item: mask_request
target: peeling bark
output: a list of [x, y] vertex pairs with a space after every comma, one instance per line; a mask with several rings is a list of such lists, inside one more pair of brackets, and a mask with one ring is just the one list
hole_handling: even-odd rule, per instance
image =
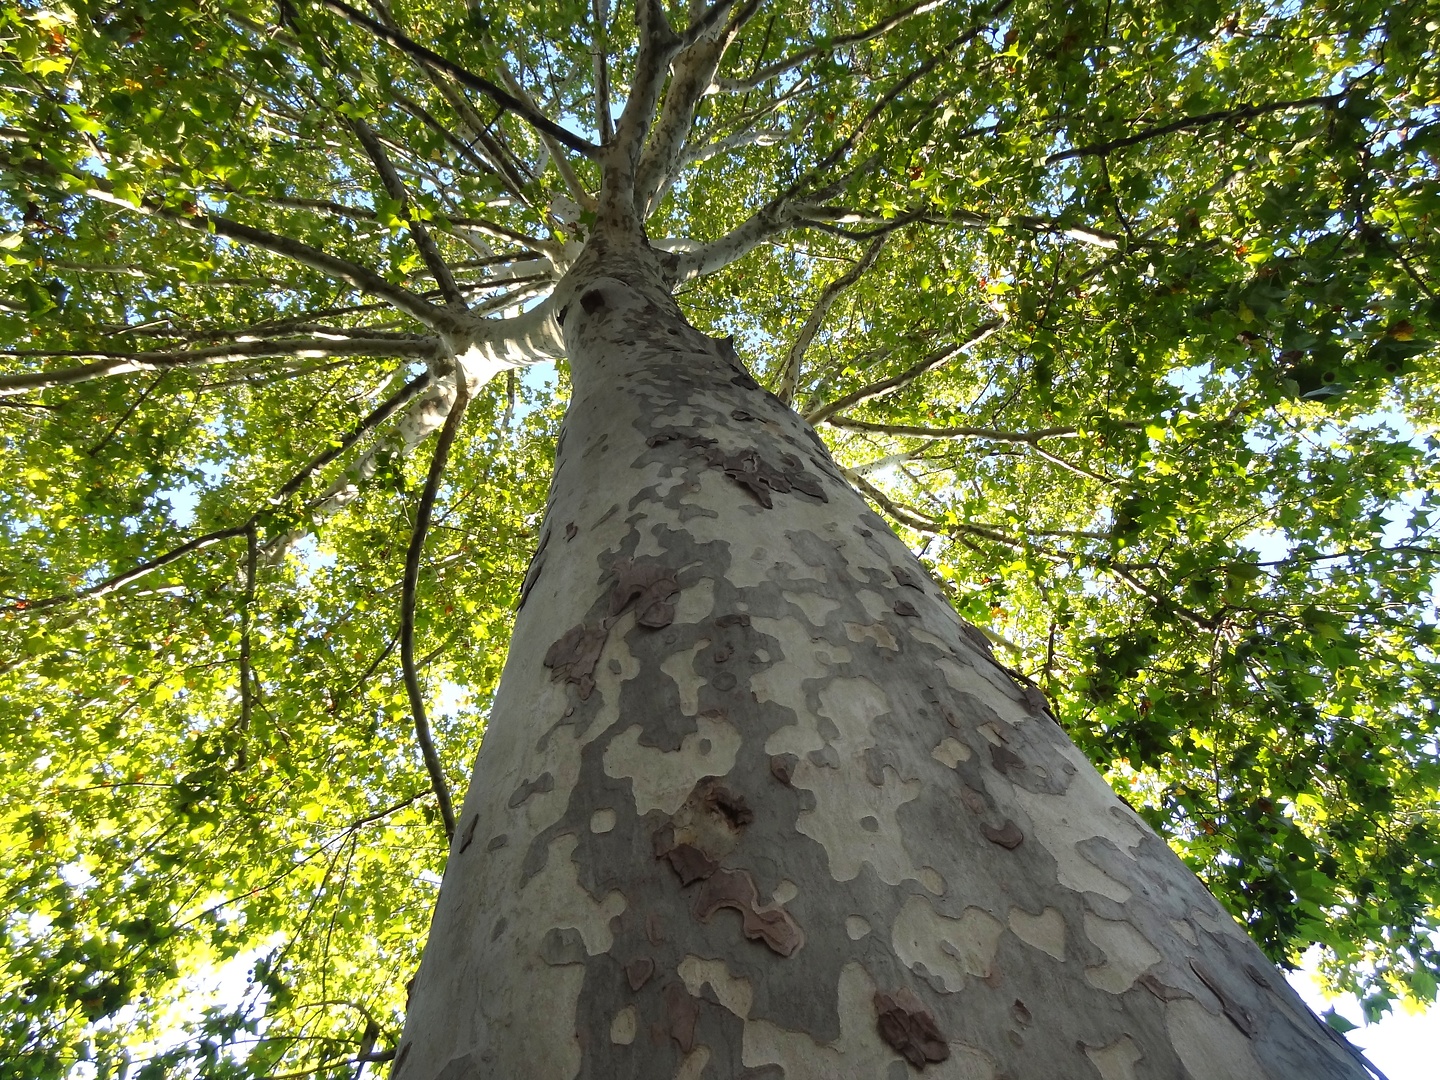
[[742, 1077], [1093, 1077], [1142, 1080], [1354, 1079], [1364, 1075], [1174, 854], [1107, 786], [1035, 699], [993, 660], [983, 636], [960, 621], [914, 557], [845, 481], [808, 425], [739, 369], [732, 348], [686, 325], [645, 247], [626, 240], [588, 248], [557, 292], [573, 384], [543, 536], [561, 534], [536, 561], [467, 797], [393, 1074], [400, 1079]]

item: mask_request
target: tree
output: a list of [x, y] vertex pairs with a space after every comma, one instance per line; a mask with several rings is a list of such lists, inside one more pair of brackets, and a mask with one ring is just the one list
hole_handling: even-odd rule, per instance
[[[59, 1076], [74, 1064], [223, 1075], [339, 1075], [395, 1055], [398, 1075], [742, 1074], [926, 1069], [1143, 1075], [1364, 1075], [1145, 825], [1157, 827], [1276, 961], [1321, 942], [1334, 982], [1366, 992], [1368, 1009], [1435, 997], [1437, 862], [1431, 523], [1433, 379], [1436, 29], [1421, 5], [1226, 9], [1201, 5], [843, 4], [539, 5], [322, 3], [15, 6], [5, 11], [4, 185], [3, 570], [8, 935], [4, 1071]], [[146, 1048], [195, 970], [236, 955], [254, 964], [248, 1001], [210, 1009], [181, 1044]], [[450, 868], [404, 1039], [405, 993], [448, 846]], [[460, 812], [449, 794], [483, 726], [486, 749]], [[556, 359], [558, 388], [517, 373]], [[1136, 808], [1114, 802], [1076, 744]]]

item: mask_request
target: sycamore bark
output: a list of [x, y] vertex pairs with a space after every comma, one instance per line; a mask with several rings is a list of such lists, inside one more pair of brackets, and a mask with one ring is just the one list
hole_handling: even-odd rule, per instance
[[672, 299], [657, 258], [634, 232], [599, 233], [556, 294], [574, 384], [541, 539], [524, 588], [508, 660], [462, 812], [393, 1075], [401, 1079], [714, 1077], [1093, 1077], [1111, 1080], [1354, 1078], [1366, 1075], [1162, 840], [1116, 797], [1043, 708], [992, 659], [982, 635], [957, 617], [915, 557], [844, 481], [810, 426], [751, 379], [729, 346], [689, 327]]

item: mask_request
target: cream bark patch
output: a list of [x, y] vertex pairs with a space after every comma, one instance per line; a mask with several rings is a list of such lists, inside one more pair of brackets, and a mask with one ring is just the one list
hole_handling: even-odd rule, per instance
[[637, 814], [642, 816], [652, 810], [660, 810], [669, 815], [676, 813], [698, 780], [705, 776], [725, 776], [733, 766], [742, 741], [739, 731], [722, 716], [708, 713], [697, 718], [695, 731], [684, 737], [678, 751], [669, 752], [640, 745], [641, 726], [633, 725], [615, 736], [606, 747], [603, 757], [605, 774], [617, 779], [629, 778], [632, 782]]
[[1168, 1002], [1165, 1011], [1166, 1026], [1174, 1049], [1193, 1080], [1270, 1080], [1256, 1059], [1245, 1036], [1223, 1015], [1208, 1012], [1197, 1000], [1187, 998]]
[[1117, 994], [1126, 991], [1145, 970], [1163, 959], [1160, 953], [1131, 923], [1104, 919], [1087, 912], [1084, 918], [1085, 935], [1106, 954], [1105, 965], [1086, 968], [1086, 978], [1093, 986]]
[[987, 782], [998, 799], [1015, 801], [1030, 818], [1035, 839], [1047, 849], [1056, 861], [1058, 878], [1062, 884], [1076, 891], [1094, 891], [1120, 903], [1128, 901], [1132, 893], [1125, 884], [1109, 876], [1080, 852], [1076, 845], [1095, 837], [1108, 839], [1127, 855], [1143, 836], [1142, 828], [1122, 812], [1111, 812], [1116, 808], [1113, 793], [1088, 766], [1079, 772], [1064, 794], [1054, 795], [1032, 792], [1013, 784], [987, 777]]
[[724, 961], [715, 959], [705, 959], [688, 954], [679, 964], [678, 973], [692, 997], [700, 997], [704, 986], [709, 984], [719, 1004], [742, 1019], [749, 1017], [754, 995], [748, 980], [731, 976]]
[[694, 672], [694, 657], [711, 645], [710, 638], [701, 638], [689, 650], [677, 652], [666, 657], [660, 664], [660, 668], [676, 685], [680, 700], [681, 713], [687, 716], [695, 715], [699, 707], [699, 691], [707, 681]]
[[1066, 929], [1063, 916], [1057, 908], [1046, 908], [1038, 915], [1033, 915], [1019, 908], [1011, 908], [1008, 917], [1009, 928], [1025, 943], [1045, 952], [1057, 960], [1064, 962], [1066, 946]]
[[967, 975], [982, 979], [989, 976], [1004, 926], [999, 920], [976, 907], [967, 907], [958, 918], [949, 918], [936, 912], [929, 901], [919, 896], [910, 896], [892, 926], [892, 947], [902, 962], [913, 969], [922, 964], [929, 973], [941, 979], [947, 992], [953, 993], [962, 989]]
[[853, 622], [845, 622], [847, 636], [852, 642], [859, 643], [870, 641], [875, 647], [894, 652], [898, 651], [899, 646], [894, 634], [888, 626], [882, 622], [869, 624]]
[[1115, 1042], [1099, 1048], [1085, 1047], [1085, 1053], [1100, 1074], [1101, 1080], [1137, 1080], [1134, 1067], [1144, 1056], [1127, 1034]]
[[782, 594], [783, 599], [799, 608], [811, 624], [817, 627], [823, 627], [831, 613], [840, 607], [839, 601], [812, 593], [785, 591]]
[[969, 747], [952, 737], [947, 737], [931, 751], [931, 757], [952, 769], [956, 767], [960, 762], [967, 761], [973, 756]]
[[629, 1005], [619, 1011], [611, 1023], [610, 1036], [612, 1042], [619, 1045], [628, 1045], [633, 1042], [637, 1032], [638, 1022], [638, 1014], [635, 1006]]

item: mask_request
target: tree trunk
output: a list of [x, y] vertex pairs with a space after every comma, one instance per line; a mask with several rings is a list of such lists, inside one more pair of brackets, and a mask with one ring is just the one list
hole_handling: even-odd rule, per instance
[[507, 664], [465, 803], [393, 1072], [401, 1080], [841, 1078], [965, 1077], [1239, 1080], [1365, 1076], [1171, 850], [1112, 792], [1044, 710], [993, 661], [981, 634], [960, 621], [912, 554], [842, 479], [812, 429], [749, 378], [729, 346], [688, 326], [639, 247], [627, 257], [598, 250], [582, 258], [559, 295], [574, 386], [540, 545], [525, 583]]

